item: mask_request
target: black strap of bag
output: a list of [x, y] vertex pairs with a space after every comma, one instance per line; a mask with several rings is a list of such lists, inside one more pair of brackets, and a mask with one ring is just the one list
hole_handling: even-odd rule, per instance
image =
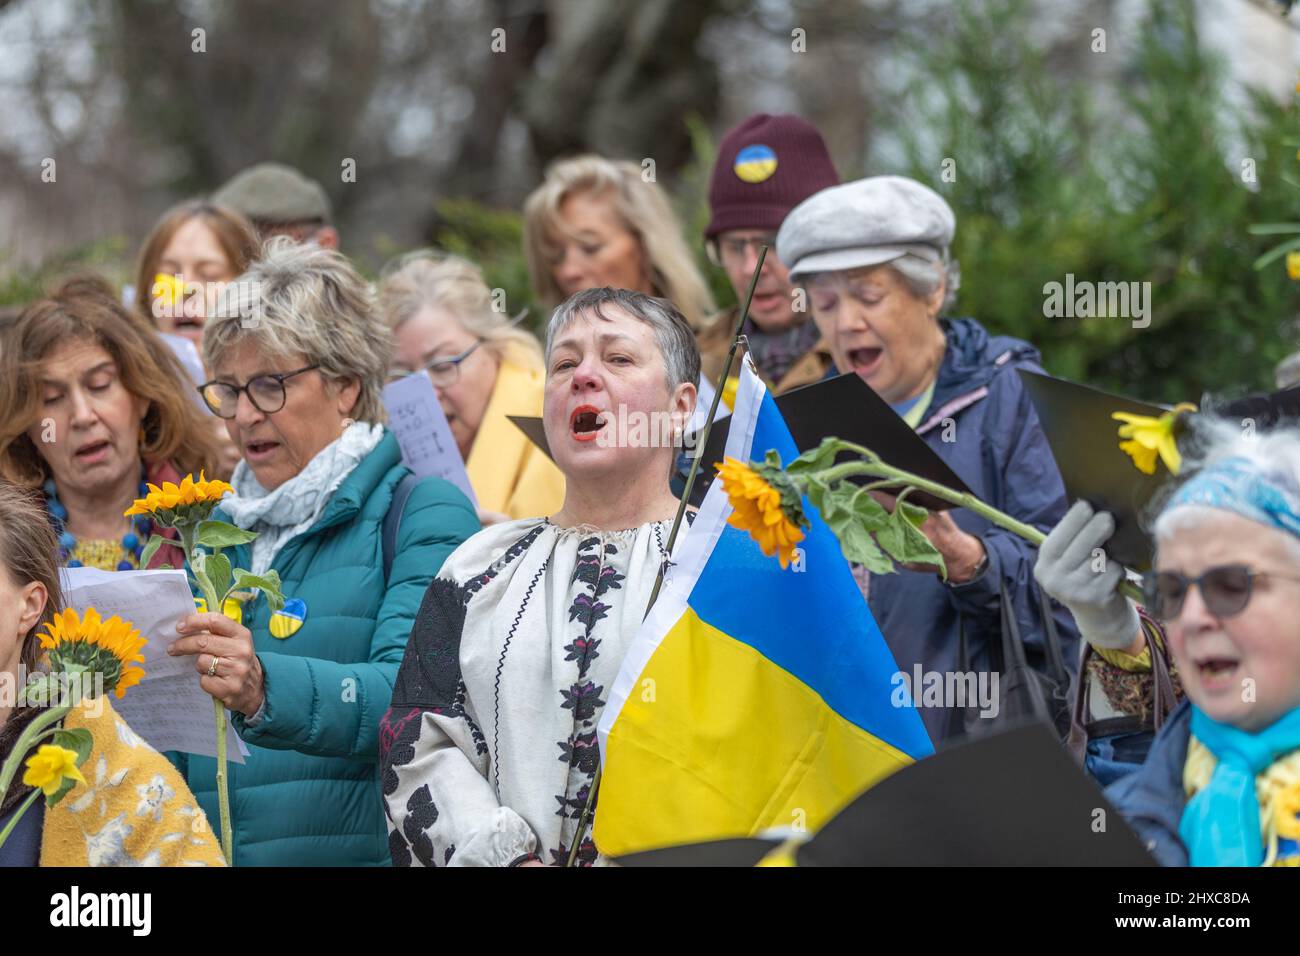
[[[1063, 740], [1069, 731], [1070, 699], [1070, 673], [1064, 664], [1059, 635], [1048, 597], [1038, 588], [1039, 605], [1043, 621], [1043, 641], [1045, 648], [1045, 668], [1040, 670], [1029, 662], [1010, 595], [1004, 579], [1000, 584], [1000, 624], [998, 640], [989, 642], [989, 672], [998, 674], [998, 709], [996, 715], [982, 716], [975, 707], [954, 708], [953, 733], [971, 736], [994, 732], [1009, 723], [1017, 723], [1029, 719], [1053, 725]], [[971, 663], [964, 615], [959, 615], [959, 666], [969, 673]]]
[[395, 488], [389, 509], [384, 518], [381, 533], [384, 581], [388, 583], [395, 551], [402, 516], [406, 503], [419, 481], [419, 477], [412, 473], [407, 473]]

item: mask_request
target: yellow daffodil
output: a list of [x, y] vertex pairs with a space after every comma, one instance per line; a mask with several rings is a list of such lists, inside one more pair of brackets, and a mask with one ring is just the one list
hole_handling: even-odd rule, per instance
[[26, 761], [26, 768], [22, 780], [25, 785], [40, 788], [46, 797], [51, 797], [61, 789], [65, 779], [71, 779], [82, 783], [86, 783], [76, 764], [77, 756], [75, 751], [55, 745], [41, 745], [36, 753]]
[[116, 615], [104, 620], [96, 609], [91, 606], [81, 618], [74, 609], [68, 608], [45, 625], [47, 633], [38, 635], [41, 646], [50, 651], [51, 669], [56, 672], [65, 670], [68, 663], [83, 666], [91, 673], [103, 675], [105, 690], [113, 690], [120, 700], [128, 688], [138, 684], [144, 675], [142, 649], [147, 642], [133, 626]]
[[153, 299], [170, 308], [183, 301], [185, 292], [185, 282], [177, 276], [159, 273], [154, 276], [151, 292]]
[[759, 545], [765, 555], [778, 557], [783, 569], [788, 567], [796, 547], [805, 537], [799, 525], [802, 516], [799, 510], [797, 495], [788, 488], [784, 496], [756, 467], [728, 456], [722, 465], [715, 466], [734, 511], [728, 521], [731, 526], [749, 533]]
[[1286, 267], [1288, 275], [1291, 280], [1300, 280], [1300, 251], [1294, 251], [1287, 254], [1286, 259]]
[[189, 509], [199, 505], [207, 506], [200, 515], [187, 515], [188, 519], [205, 518], [224, 495], [233, 492], [232, 486], [218, 479], [206, 480], [203, 471], [196, 482], [191, 475], [186, 475], [179, 486], [165, 481], [161, 487], [152, 484], [148, 484], [148, 493], [145, 498], [135, 500], [132, 506], [125, 512], [126, 516], [148, 514], [156, 516], [163, 512], [175, 511], [184, 508]]
[[1170, 473], [1177, 475], [1181, 467], [1181, 456], [1174, 437], [1174, 429], [1177, 416], [1184, 411], [1195, 411], [1195, 406], [1183, 403], [1157, 418], [1121, 412], [1112, 413], [1112, 418], [1125, 423], [1119, 428], [1120, 448], [1131, 457], [1138, 469], [1149, 476], [1155, 473], [1157, 456], [1162, 460]]

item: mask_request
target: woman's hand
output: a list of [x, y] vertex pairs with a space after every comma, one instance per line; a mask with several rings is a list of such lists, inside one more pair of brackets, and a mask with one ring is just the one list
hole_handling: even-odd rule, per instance
[[[962, 530], [956, 523], [948, 510], [932, 511], [918, 528], [943, 557], [948, 581], [952, 583], [963, 583], [972, 579], [987, 555], [981, 539]], [[939, 573], [939, 567], [935, 564], [909, 562], [899, 564], [905, 569], [918, 572]], [[896, 496], [873, 490], [872, 496], [892, 514], [896, 504]]]
[[[181, 638], [169, 646], [168, 653], [173, 656], [195, 655], [195, 669], [200, 675], [200, 685], [203, 690], [223, 703], [230, 710], [251, 717], [258, 711], [264, 701], [264, 683], [262, 666], [254, 651], [251, 631], [221, 613], [196, 613], [187, 617], [176, 626]], [[217, 661], [215, 673], [208, 676], [214, 657]]]

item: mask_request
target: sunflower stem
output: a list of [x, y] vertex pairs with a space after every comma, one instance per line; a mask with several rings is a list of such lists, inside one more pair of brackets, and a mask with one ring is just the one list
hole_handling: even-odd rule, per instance
[[[993, 524], [1017, 535], [1035, 546], [1040, 546], [1047, 535], [1037, 528], [1019, 521], [988, 505], [973, 495], [954, 491], [948, 487], [887, 464], [867, 448], [850, 442], [840, 442], [843, 449], [863, 456], [865, 460], [834, 465], [817, 472], [791, 476], [800, 486], [801, 492], [806, 492], [809, 478], [816, 478], [828, 484], [861, 475], [880, 479], [867, 485], [866, 489], [876, 489], [899, 484], [913, 486], [914, 490], [922, 491], [978, 514]], [[1119, 592], [1141, 606], [1144, 599], [1140, 589], [1125, 577], [1116, 588]]]
[[[230, 813], [227, 773], [227, 733], [225, 709], [222, 701], [213, 696], [214, 718], [216, 737], [216, 769], [215, 780], [218, 799], [220, 834], [222, 851], [228, 866], [233, 866], [233, 838]], [[196, 551], [195, 526], [187, 523], [178, 527], [192, 570], [199, 568], [204, 556]], [[208, 613], [223, 613], [219, 600], [207, 574], [195, 572], [194, 578], [203, 594]]]
[[10, 755], [0, 770], [0, 797], [7, 793], [12, 781], [34, 743], [43, 736], [43, 732], [59, 721], [71, 711], [73, 705], [64, 705], [56, 708], [51, 708], [33, 719], [31, 723], [25, 728], [14, 745]]

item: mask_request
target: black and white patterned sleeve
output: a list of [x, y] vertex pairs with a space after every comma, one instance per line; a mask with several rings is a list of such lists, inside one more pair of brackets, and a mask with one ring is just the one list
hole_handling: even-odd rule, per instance
[[394, 687], [392, 703], [380, 726], [380, 765], [383, 795], [389, 826], [389, 846], [395, 866], [505, 866], [536, 853], [537, 839], [528, 824], [514, 811], [500, 805], [488, 775], [487, 747], [480, 729], [467, 705], [460, 665], [460, 647], [465, 619], [466, 590], [450, 579], [436, 578], [430, 585], [417, 616]]

